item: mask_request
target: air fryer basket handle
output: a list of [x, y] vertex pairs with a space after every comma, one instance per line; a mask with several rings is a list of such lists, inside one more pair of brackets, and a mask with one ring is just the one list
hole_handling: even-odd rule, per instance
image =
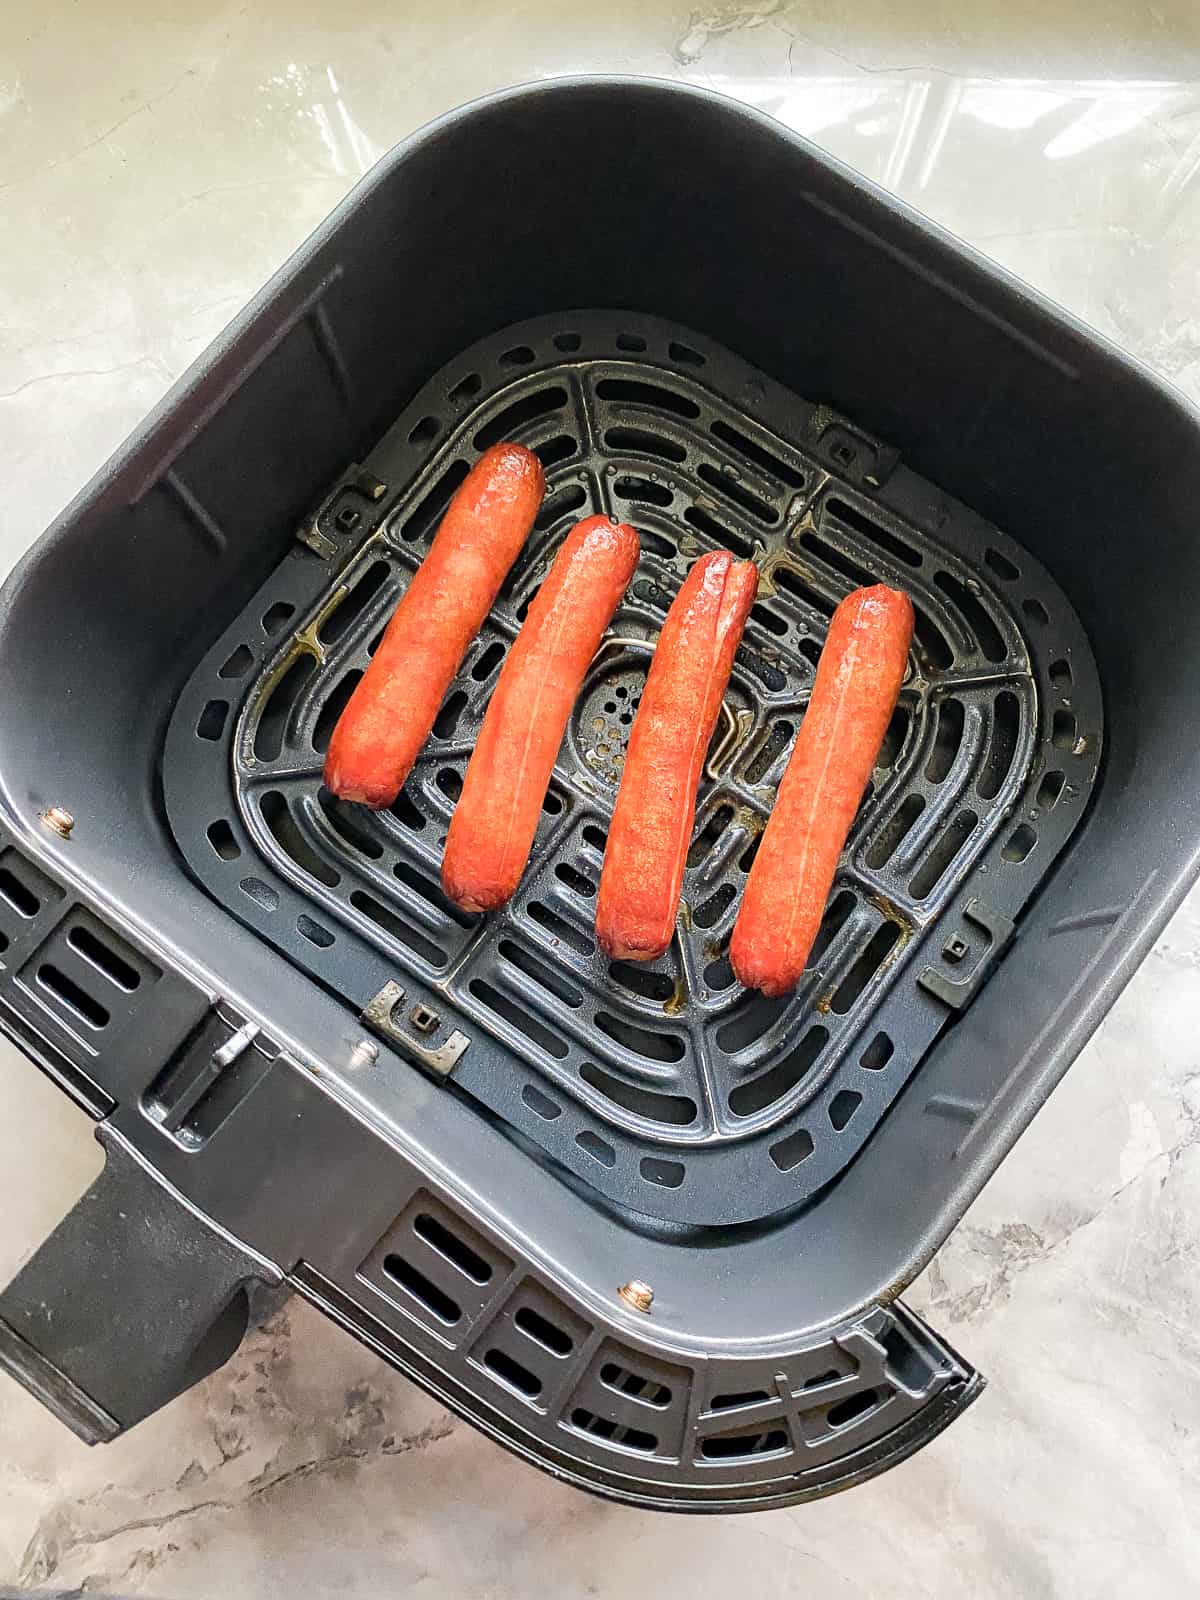
[[0, 1295], [0, 1364], [87, 1443], [107, 1442], [157, 1410], [222, 1364], [235, 1351], [250, 1320], [266, 1314], [281, 1298], [278, 1274], [190, 1211], [105, 1130], [106, 1166], [87, 1192]]
[[[898, 1426], [826, 1466], [808, 1499], [821, 1496], [879, 1476], [922, 1449], [962, 1414], [982, 1393], [988, 1380], [945, 1341], [931, 1326], [901, 1301], [893, 1301], [890, 1306], [875, 1308], [890, 1324], [886, 1336], [893, 1379], [925, 1390], [925, 1397]], [[929, 1383], [917, 1377], [909, 1365], [918, 1350], [933, 1364], [937, 1376]]]

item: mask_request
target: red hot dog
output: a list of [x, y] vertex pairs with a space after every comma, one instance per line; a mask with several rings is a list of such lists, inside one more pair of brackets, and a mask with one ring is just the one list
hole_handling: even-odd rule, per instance
[[652, 961], [666, 949], [673, 934], [703, 764], [742, 631], [757, 591], [757, 570], [751, 562], [738, 563], [727, 550], [707, 554], [693, 565], [664, 622], [630, 735], [622, 779], [609, 832], [599, 891], [596, 924], [599, 941], [611, 958]]
[[442, 871], [442, 883], [449, 897], [468, 911], [490, 911], [504, 904], [514, 893], [533, 844], [542, 804], [572, 709], [590, 663], [638, 562], [639, 542], [635, 530], [599, 514], [581, 521], [565, 540], [506, 659], [490, 701], [448, 833]]
[[445, 694], [532, 527], [544, 493], [544, 474], [537, 456], [520, 444], [500, 443], [485, 452], [454, 495], [429, 550], [397, 608], [372, 661], [334, 729], [325, 764], [325, 785], [334, 795], [379, 809], [393, 804], [432, 727]]
[[905, 670], [913, 628], [913, 607], [905, 594], [880, 585], [853, 591], [836, 609], [819, 662], [810, 700], [747, 882], [730, 944], [730, 962], [740, 983], [771, 996], [783, 995], [798, 982], [817, 934], [840, 857], [892, 716]]

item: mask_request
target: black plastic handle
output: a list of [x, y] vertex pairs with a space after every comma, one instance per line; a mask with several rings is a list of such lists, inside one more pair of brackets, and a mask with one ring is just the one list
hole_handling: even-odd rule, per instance
[[146, 1169], [109, 1128], [100, 1129], [107, 1165], [83, 1197], [0, 1295], [0, 1365], [88, 1443], [107, 1442], [151, 1414], [220, 1366], [236, 1349], [249, 1324], [270, 1313], [285, 1295], [278, 1272], [202, 1219]]

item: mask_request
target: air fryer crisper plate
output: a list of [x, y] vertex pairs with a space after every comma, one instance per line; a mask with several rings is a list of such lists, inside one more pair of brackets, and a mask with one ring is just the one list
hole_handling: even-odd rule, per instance
[[[170, 825], [192, 871], [218, 900], [361, 1014], [391, 984], [382, 1023], [390, 1037], [602, 1195], [649, 1217], [691, 1225], [752, 1221], [800, 1204], [835, 1177], [863, 1144], [950, 1015], [968, 1004], [1012, 936], [1015, 920], [1080, 819], [1099, 765], [1102, 705], [1091, 649], [1066, 598], [1022, 547], [904, 468], [893, 452], [829, 409], [800, 399], [699, 334], [638, 314], [587, 311], [524, 322], [475, 345], [429, 380], [368, 460], [335, 487], [286, 559], [204, 660], [180, 698], [167, 739], [162, 778]], [[908, 591], [917, 609], [916, 639], [898, 710], [836, 883], [813, 965], [792, 998], [769, 1002], [735, 984], [725, 954], [743, 883], [807, 698], [830, 613], [849, 588], [880, 579]], [[529, 869], [511, 906], [488, 919], [462, 915], [438, 888], [442, 844], [478, 726], [505, 652], [563, 536], [579, 517], [598, 510], [632, 521], [643, 538], [639, 571], [590, 672], [562, 749]], [[591, 931], [596, 886], [627, 733], [660, 621], [692, 559], [722, 544], [759, 562], [761, 585], [706, 767], [676, 936], [666, 957], [649, 967], [606, 962]], [[518, 438], [541, 455], [549, 486], [538, 524], [440, 712], [432, 738], [395, 807], [379, 815], [333, 801], [320, 784], [328, 736], [458, 483], [485, 446]]]

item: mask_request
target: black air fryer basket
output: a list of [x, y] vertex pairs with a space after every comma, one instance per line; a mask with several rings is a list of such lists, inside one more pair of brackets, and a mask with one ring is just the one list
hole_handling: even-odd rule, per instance
[[[1069, 318], [802, 141], [728, 100], [651, 81], [581, 79], [506, 92], [442, 120], [381, 162], [41, 540], [0, 598], [0, 1026], [95, 1118], [104, 1173], [0, 1298], [0, 1362], [86, 1440], [110, 1440], [212, 1370], [279, 1296], [297, 1291], [486, 1432], [567, 1481], [649, 1507], [722, 1510], [788, 1504], [865, 1478], [909, 1455], [976, 1397], [980, 1376], [898, 1301], [1085, 1041], [1196, 874], [1200, 761], [1186, 735], [1200, 671], [1191, 522], [1200, 496], [1198, 421], [1181, 399]], [[795, 995], [775, 1002], [739, 990], [725, 953], [738, 898], [804, 707], [830, 614], [850, 587], [882, 579], [911, 593], [919, 621], [900, 703], [841, 867], [811, 967]], [[504, 653], [565, 531], [587, 511], [612, 511], [639, 527], [643, 560], [577, 704], [521, 891], [501, 915], [466, 917], [439, 892], [439, 857], [469, 752]], [[692, 559], [719, 545], [759, 561], [762, 583], [705, 770], [675, 942], [652, 966], [605, 962], [592, 937], [594, 895], [625, 741], [661, 618]], [[396, 805], [379, 815], [332, 800], [319, 777], [330, 732], [454, 490], [482, 449], [502, 438], [528, 442], [548, 473], [543, 511]]]

